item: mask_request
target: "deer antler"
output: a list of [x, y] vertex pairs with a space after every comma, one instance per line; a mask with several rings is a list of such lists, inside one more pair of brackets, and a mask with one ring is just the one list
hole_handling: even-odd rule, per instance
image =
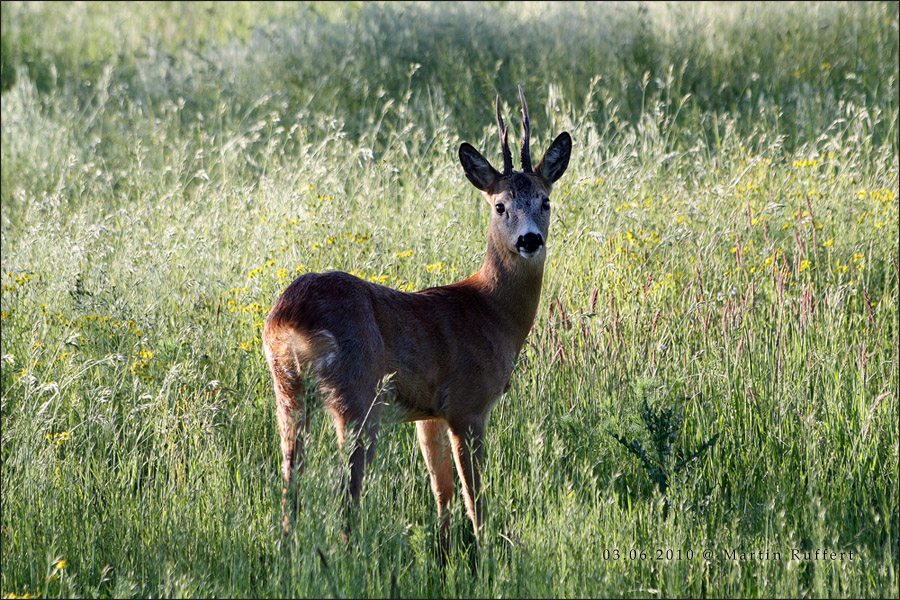
[[496, 101], [496, 108], [498, 127], [504, 164], [503, 173], [504, 176], [510, 175], [513, 170], [513, 165], [511, 153], [508, 143], [508, 129], [504, 123], [501, 113], [500, 102], [500, 96], [497, 94]]
[[522, 107], [523, 125], [523, 135], [521, 153], [521, 160], [523, 172], [529, 173], [533, 172], [532, 167], [530, 153], [530, 123], [527, 106], [524, 95], [522, 85], [518, 85], [518, 91]]

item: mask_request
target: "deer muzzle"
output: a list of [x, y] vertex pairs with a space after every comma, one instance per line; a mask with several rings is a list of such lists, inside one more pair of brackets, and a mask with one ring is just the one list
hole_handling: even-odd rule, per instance
[[538, 252], [543, 247], [544, 243], [542, 234], [530, 232], [523, 235], [520, 235], [516, 244], [516, 250], [523, 256], [527, 258], [532, 256]]

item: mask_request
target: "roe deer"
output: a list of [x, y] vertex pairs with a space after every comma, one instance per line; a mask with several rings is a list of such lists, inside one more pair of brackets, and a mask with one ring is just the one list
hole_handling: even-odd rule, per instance
[[357, 503], [366, 465], [372, 460], [381, 407], [389, 403], [398, 409], [404, 420], [416, 422], [417, 435], [436, 499], [442, 549], [449, 549], [448, 508], [453, 492], [452, 460], [460, 476], [466, 510], [478, 540], [482, 516], [479, 493], [485, 423], [492, 407], [506, 390], [515, 361], [534, 322], [541, 289], [550, 216], [549, 196], [553, 184], [566, 172], [573, 143], [568, 131], [557, 136], [536, 168], [532, 168], [529, 145], [530, 125], [524, 94], [519, 86], [524, 129], [521, 152], [522, 171], [514, 171], [498, 95], [495, 103], [504, 165], [501, 174], [470, 143], [461, 144], [458, 155], [467, 179], [489, 200], [492, 214], [483, 266], [475, 275], [454, 284], [407, 293], [365, 281], [344, 272], [310, 273], [299, 276], [284, 292], [267, 316], [263, 337], [264, 351], [273, 377], [282, 452], [284, 529], [290, 531], [289, 489], [292, 475], [303, 471], [303, 437], [310, 419], [303, 395], [305, 377], [314, 376], [334, 421], [339, 447], [349, 443], [349, 497]]

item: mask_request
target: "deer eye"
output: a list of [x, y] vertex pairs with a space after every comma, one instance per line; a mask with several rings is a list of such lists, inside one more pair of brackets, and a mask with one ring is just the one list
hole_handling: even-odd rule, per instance
[[502, 215], [505, 211], [505, 206], [501, 203], [495, 204], [495, 208], [497, 212], [497, 214]]

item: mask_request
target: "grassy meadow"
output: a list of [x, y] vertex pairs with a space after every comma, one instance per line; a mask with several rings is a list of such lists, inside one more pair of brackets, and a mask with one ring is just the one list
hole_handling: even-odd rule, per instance
[[[3, 597], [873, 597], [898, 595], [900, 279], [898, 248], [898, 4], [894, 3], [403, 3], [2, 3], [2, 303], [0, 593]], [[262, 321], [281, 291], [301, 272], [341, 270], [406, 291], [450, 283], [476, 272], [483, 258], [490, 207], [466, 180], [455, 153], [463, 140], [500, 163], [493, 102], [499, 92], [515, 144], [521, 132], [515, 88], [521, 82], [529, 101], [535, 157], [564, 129], [575, 139], [570, 167], [555, 189], [543, 293], [537, 318], [507, 392], [492, 413], [486, 439], [485, 536], [475, 552], [458, 488], [452, 515], [452, 551], [445, 569], [438, 554], [435, 506], [412, 424], [384, 424], [348, 546], [341, 541], [335, 433], [324, 410], [313, 417], [296, 532], [282, 543], [280, 454], [271, 382], [260, 345]], [[665, 497], [646, 467], [662, 437]], [[647, 463], [613, 437], [641, 444]]]

